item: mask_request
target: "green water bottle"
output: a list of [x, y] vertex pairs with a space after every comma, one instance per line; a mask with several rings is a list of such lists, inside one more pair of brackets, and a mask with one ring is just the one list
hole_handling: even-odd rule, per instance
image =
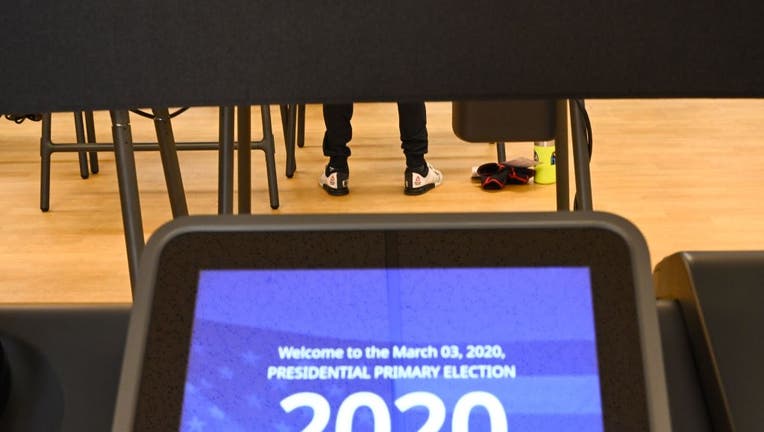
[[556, 180], [556, 157], [554, 141], [542, 141], [534, 143], [534, 161], [537, 163], [535, 167], [535, 178], [534, 182], [538, 184], [553, 184]]

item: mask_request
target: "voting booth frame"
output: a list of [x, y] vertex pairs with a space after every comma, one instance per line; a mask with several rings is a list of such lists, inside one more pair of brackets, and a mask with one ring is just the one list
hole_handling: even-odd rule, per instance
[[[764, 298], [761, 282], [764, 278], [764, 252], [681, 252], [665, 258], [655, 267], [653, 275], [664, 358], [665, 371], [673, 430], [714, 431], [755, 431], [762, 422], [762, 413], [757, 407], [764, 406], [764, 377], [758, 367], [764, 363], [764, 346], [757, 342], [760, 329], [764, 327], [764, 316], [760, 313]], [[0, 412], [0, 429], [11, 432], [105, 430], [111, 429], [131, 305], [39, 305], [6, 305], [0, 307], [0, 339], [5, 357], [6, 379], [0, 379], [0, 386], [11, 384]]]

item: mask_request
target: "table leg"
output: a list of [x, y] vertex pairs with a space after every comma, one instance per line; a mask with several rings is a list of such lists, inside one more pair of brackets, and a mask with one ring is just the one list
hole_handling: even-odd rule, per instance
[[134, 154], [132, 146], [132, 140], [129, 114], [128, 110], [114, 110], [110, 112], [112, 123], [112, 130], [122, 213], [126, 243], [129, 272], [133, 294], [138, 275], [138, 269], [140, 258], [145, 244]]
[[590, 157], [582, 112], [584, 102], [581, 100], [577, 102], [574, 98], [570, 100], [571, 121], [571, 125], [573, 141], [573, 146], [574, 168], [576, 184], [576, 192], [575, 209], [580, 210], [589, 211], [593, 210], [590, 170]]
[[168, 108], [153, 108], [154, 121], [163, 169], [172, 212], [174, 218], [188, 215], [188, 211], [184, 188], [181, 175], [175, 141], [171, 123], [170, 114]]
[[220, 126], [219, 124], [220, 136], [219, 167], [219, 199], [218, 214], [233, 214], [233, 167], [234, 145], [233, 128], [234, 130], [234, 106], [226, 106], [220, 108]]
[[238, 147], [238, 210], [239, 214], [251, 214], [251, 113], [251, 107], [248, 105], [242, 105], [237, 107], [238, 129], [237, 137]]
[[568, 114], [567, 105], [565, 100], [559, 100], [556, 104], [556, 120], [555, 143], [556, 169], [556, 184], [557, 206], [557, 211], [570, 211], [570, 201], [569, 197], [570, 193], [569, 183], [568, 152]]

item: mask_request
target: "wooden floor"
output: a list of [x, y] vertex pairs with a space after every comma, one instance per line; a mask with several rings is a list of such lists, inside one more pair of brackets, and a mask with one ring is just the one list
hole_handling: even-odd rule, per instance
[[[588, 102], [594, 133], [594, 153], [591, 166], [595, 209], [615, 213], [632, 221], [646, 236], [653, 263], [678, 250], [764, 249], [764, 137], [764, 100], [609, 100]], [[80, 178], [75, 154], [54, 153], [50, 212], [39, 211], [39, 123], [16, 124], [1, 119], [0, 123], [0, 302], [122, 302], [131, 300], [113, 154], [101, 153], [101, 171], [86, 180]], [[253, 212], [268, 214], [329, 213], [473, 212], [492, 211], [510, 212], [555, 210], [554, 186], [516, 186], [491, 194], [469, 180], [471, 167], [496, 158], [493, 145], [463, 143], [452, 134], [449, 103], [429, 103], [430, 152], [428, 160], [445, 173], [444, 185], [420, 198], [402, 195], [403, 158], [398, 144], [397, 119], [394, 104], [361, 104], [356, 107], [351, 164], [351, 194], [346, 197], [329, 197], [318, 187], [317, 178], [325, 163], [320, 148], [323, 127], [320, 106], [308, 106], [306, 147], [297, 151], [298, 171], [292, 180], [284, 177], [283, 138], [275, 122], [281, 207], [273, 212], [268, 204], [262, 159], [258, 152], [253, 153]], [[216, 212], [217, 156], [215, 152], [183, 152], [180, 157], [191, 214], [208, 214]], [[137, 155], [140, 188], [146, 235], [171, 218], [158, 153], [144, 152]], [[178, 140], [215, 140], [217, 136], [217, 109], [196, 107], [175, 120], [174, 127]], [[54, 142], [73, 141], [72, 114], [58, 114], [54, 116]], [[152, 140], [154, 132], [151, 121], [133, 117], [134, 140]], [[98, 140], [111, 140], [107, 113], [97, 113]], [[509, 156], [533, 156], [531, 143], [509, 144]], [[255, 124], [259, 124], [259, 112], [254, 111]]]

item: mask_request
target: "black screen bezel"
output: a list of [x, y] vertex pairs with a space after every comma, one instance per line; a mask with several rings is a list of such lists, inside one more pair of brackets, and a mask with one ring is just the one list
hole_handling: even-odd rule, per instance
[[631, 254], [625, 240], [614, 232], [597, 228], [541, 228], [535, 229], [457, 228], [424, 230], [355, 230], [252, 232], [192, 232], [176, 236], [161, 252], [157, 274], [135, 413], [134, 430], [179, 430], [179, 425], [199, 270], [230, 269], [347, 268], [413, 267], [507, 267], [564, 266], [589, 267], [591, 272], [603, 417], [605, 431], [650, 429]]

